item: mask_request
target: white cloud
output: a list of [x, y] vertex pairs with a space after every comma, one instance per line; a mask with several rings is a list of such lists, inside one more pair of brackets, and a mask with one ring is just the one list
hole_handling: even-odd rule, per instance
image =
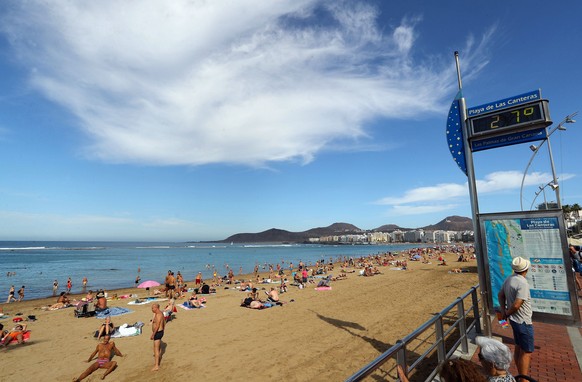
[[[463, 184], [447, 183], [415, 188], [406, 191], [403, 196], [395, 197], [386, 197], [374, 202], [377, 204], [390, 206], [390, 212], [396, 215], [414, 215], [452, 210], [459, 207], [459, 203], [469, 205], [468, 183]], [[523, 173], [516, 171], [499, 171], [488, 174], [481, 180], [476, 180], [477, 186], [477, 192], [478, 196], [512, 190], [520, 190]], [[535, 172], [527, 174], [524, 180], [524, 187], [531, 186], [542, 186], [550, 182], [554, 178], [548, 173]], [[559, 182], [573, 178], [574, 174], [561, 174]], [[455, 200], [457, 204], [442, 204], [442, 201]]]
[[[272, 161], [297, 160], [308, 162], [325, 147], [366, 139], [365, 121], [380, 117], [399, 118], [442, 110], [455, 87], [454, 72], [448, 64], [428, 65], [413, 62], [408, 55], [414, 48], [417, 20], [405, 20], [391, 31], [377, 28], [377, 9], [364, 3], [338, 2], [327, 3], [315, 0], [245, 1], [117, 1], [81, 2], [39, 1], [15, 2], [0, 20], [0, 29], [8, 36], [17, 57], [30, 68], [32, 86], [74, 114], [91, 141], [86, 154], [105, 161], [159, 164], [181, 164], [232, 163], [259, 165]], [[486, 60], [469, 48], [464, 64], [467, 77]], [[329, 25], [313, 22], [315, 8], [328, 13]]]

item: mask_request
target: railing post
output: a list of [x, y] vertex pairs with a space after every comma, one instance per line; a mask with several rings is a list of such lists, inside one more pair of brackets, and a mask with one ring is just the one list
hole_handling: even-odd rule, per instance
[[471, 290], [473, 313], [475, 320], [475, 325], [476, 333], [480, 335], [482, 334], [481, 324], [481, 320], [479, 306], [479, 302], [478, 298], [477, 289], [476, 287], [472, 287]]
[[408, 376], [408, 370], [406, 357], [407, 355], [406, 345], [401, 339], [397, 340], [396, 345], [400, 345], [396, 355], [397, 364], [401, 366], [404, 371], [405, 375]]
[[464, 300], [460, 297], [457, 306], [457, 314], [460, 320], [458, 329], [461, 337], [461, 349], [464, 354], [467, 354], [469, 350], [468, 343], [468, 339], [466, 327], [467, 327], [464, 306]]
[[446, 356], [445, 343], [444, 338], [443, 317], [441, 313], [437, 313], [437, 320], [435, 324], [435, 332], [437, 344], [437, 349], [438, 361], [439, 365], [446, 360]]

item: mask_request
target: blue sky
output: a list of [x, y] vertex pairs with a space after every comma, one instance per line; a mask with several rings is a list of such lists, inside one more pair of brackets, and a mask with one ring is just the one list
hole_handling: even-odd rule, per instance
[[[238, 232], [258, 232], [275, 227], [295, 232], [345, 221], [367, 230], [389, 223], [411, 228], [433, 224], [450, 215], [472, 216], [465, 177], [448, 152], [445, 131], [448, 110], [458, 88], [453, 51], [459, 50], [464, 92], [468, 108], [541, 88], [543, 97], [549, 99], [551, 116], [555, 124], [582, 107], [580, 1], [447, 1], [326, 1], [304, 0], [258, 1], [33, 1], [2, 1], [0, 14], [0, 240], [217, 240]], [[520, 210], [520, 181], [531, 154], [529, 143], [474, 153], [481, 213]], [[554, 133], [551, 140], [563, 204], [582, 203], [579, 158], [582, 124], [571, 124], [567, 131]], [[526, 178], [522, 204], [529, 210], [539, 186], [553, 180], [546, 150], [539, 151]], [[547, 200], [556, 200], [547, 187]]]

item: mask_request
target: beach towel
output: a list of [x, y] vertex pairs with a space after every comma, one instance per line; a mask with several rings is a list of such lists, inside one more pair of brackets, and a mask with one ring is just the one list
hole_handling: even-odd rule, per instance
[[185, 310], [193, 310], [203, 308], [207, 307], [201, 304], [199, 308], [191, 307], [189, 306], [188, 302], [184, 302], [183, 304], [177, 305], [181, 308]]
[[118, 316], [134, 312], [126, 308], [118, 307], [111, 307], [101, 311], [97, 312], [95, 317], [99, 319], [104, 319], [108, 316]]
[[142, 305], [154, 302], [159, 302], [169, 300], [166, 298], [161, 298], [149, 297], [145, 299], [137, 299], [133, 301], [128, 302], [128, 305]]
[[320, 291], [325, 291], [332, 290], [332, 287], [327, 287], [324, 286], [320, 287], [316, 287], [315, 290]]

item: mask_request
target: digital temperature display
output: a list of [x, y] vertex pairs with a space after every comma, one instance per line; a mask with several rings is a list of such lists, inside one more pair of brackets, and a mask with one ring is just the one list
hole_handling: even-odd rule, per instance
[[493, 134], [500, 130], [511, 130], [523, 127], [541, 126], [546, 127], [552, 123], [546, 113], [547, 105], [547, 100], [542, 100], [509, 109], [502, 110], [478, 117], [474, 117], [470, 119], [472, 135], [484, 135]]

